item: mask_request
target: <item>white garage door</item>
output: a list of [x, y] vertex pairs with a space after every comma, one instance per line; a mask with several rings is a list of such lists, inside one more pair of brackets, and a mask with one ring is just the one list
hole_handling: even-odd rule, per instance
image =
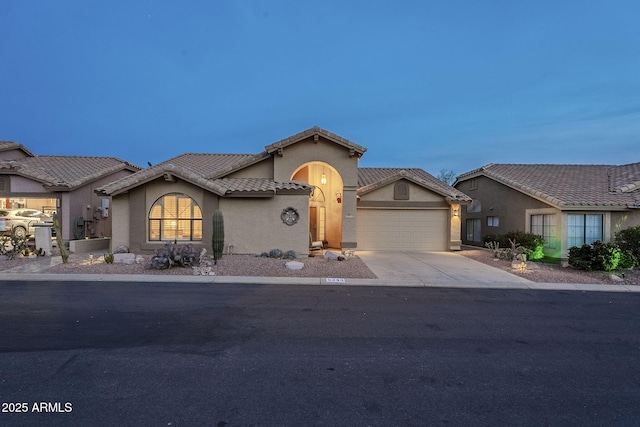
[[389, 209], [357, 209], [357, 242], [359, 250], [416, 250], [439, 251], [447, 250], [449, 237], [448, 228], [448, 210], [411, 210]]

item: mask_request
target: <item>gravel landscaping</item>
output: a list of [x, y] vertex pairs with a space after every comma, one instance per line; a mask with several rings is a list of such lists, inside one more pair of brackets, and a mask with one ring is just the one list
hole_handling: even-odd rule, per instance
[[[343, 261], [333, 260], [328, 260], [321, 256], [300, 258], [296, 261], [304, 262], [304, 267], [299, 270], [289, 270], [284, 265], [291, 260], [285, 259], [276, 259], [250, 255], [225, 255], [216, 266], [212, 265], [210, 270], [219, 276], [257, 276], [280, 277], [317, 277], [340, 278], [366, 278], [373, 279], [377, 278], [360, 258], [355, 256]], [[147, 263], [152, 255], [144, 255], [139, 257], [142, 262], [130, 265], [119, 263], [107, 264], [101, 256], [96, 256], [92, 261], [85, 256], [72, 255], [67, 264], [60, 264], [47, 269], [45, 273], [64, 274], [135, 274], [158, 275], [194, 275], [193, 269], [189, 267], [174, 267], [162, 270], [147, 268]], [[35, 259], [17, 259], [0, 261], [0, 271], [12, 268], [26, 262], [38, 262]]]
[[[563, 267], [558, 264], [552, 264], [537, 262], [528, 262], [526, 271], [512, 268], [510, 261], [495, 259], [490, 251], [486, 249], [465, 249], [459, 253], [467, 257], [538, 283], [569, 283], [592, 284], [611, 284], [640, 285], [640, 269], [618, 271], [611, 273], [596, 271], [583, 271], [577, 270], [571, 267]], [[617, 278], [612, 278], [613, 274]]]
[[[305, 264], [301, 270], [289, 270], [284, 266], [289, 260], [268, 258], [250, 255], [225, 255], [211, 270], [220, 276], [254, 276], [289, 277], [364, 278], [373, 279], [378, 278], [357, 255], [344, 261], [328, 260], [321, 256], [297, 259]], [[526, 270], [513, 269], [510, 261], [494, 259], [490, 251], [478, 248], [479, 249], [467, 249], [457, 252], [461, 255], [539, 283], [623, 284], [628, 285], [640, 285], [640, 269], [613, 272], [617, 278], [612, 278], [612, 273], [579, 271], [569, 267], [563, 267], [557, 264], [535, 263], [529, 262]], [[175, 267], [163, 270], [147, 268], [146, 264], [151, 255], [138, 256], [140, 263], [133, 264], [107, 264], [101, 256], [95, 256], [93, 260], [88, 259], [86, 254], [81, 256], [71, 254], [68, 264], [61, 264], [48, 268], [45, 273], [64, 274], [135, 274], [158, 275], [194, 275], [193, 269], [188, 267]], [[32, 262], [41, 262], [41, 259], [18, 258], [13, 260], [0, 260], [0, 271], [5, 270]]]

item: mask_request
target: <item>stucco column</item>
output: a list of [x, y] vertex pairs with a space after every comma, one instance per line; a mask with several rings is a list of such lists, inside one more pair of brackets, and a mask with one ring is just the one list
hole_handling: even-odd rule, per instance
[[356, 186], [343, 186], [342, 233], [342, 240], [341, 245], [342, 249], [355, 249], [357, 246], [356, 236], [357, 216], [357, 209]]
[[461, 228], [460, 205], [456, 204], [450, 205], [450, 238], [449, 249], [452, 251], [457, 251], [461, 250]]

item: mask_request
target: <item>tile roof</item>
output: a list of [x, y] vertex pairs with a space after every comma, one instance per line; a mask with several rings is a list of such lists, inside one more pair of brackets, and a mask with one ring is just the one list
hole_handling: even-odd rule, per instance
[[25, 147], [22, 144], [10, 141], [0, 141], [0, 152], [5, 151], [15, 150], [17, 149], [21, 150], [31, 157], [35, 155]]
[[271, 153], [281, 148], [284, 148], [295, 143], [314, 135], [321, 135], [327, 139], [335, 143], [343, 146], [352, 150], [360, 156], [366, 152], [366, 148], [355, 143], [349, 140], [316, 126], [289, 137], [276, 142], [265, 147], [266, 153]]
[[407, 179], [425, 187], [433, 191], [446, 197], [448, 201], [467, 202], [472, 202], [468, 196], [456, 189], [431, 175], [422, 169], [416, 168], [358, 168], [358, 194], [365, 194], [390, 183], [402, 179]]
[[46, 187], [52, 187], [72, 189], [120, 170], [129, 170], [134, 172], [141, 169], [133, 164], [111, 157], [58, 156], [35, 156], [9, 161], [0, 160], [0, 172], [8, 171], [40, 182]]
[[[272, 153], [278, 149], [288, 146], [315, 134], [320, 135], [336, 143], [353, 150], [361, 156], [367, 149], [318, 127], [314, 127], [265, 147], [265, 151], [259, 154], [224, 154], [186, 153], [155, 165], [102, 187], [97, 190], [105, 194], [115, 195], [128, 191], [129, 189], [166, 175], [168, 180], [173, 175], [220, 195], [239, 194], [253, 192], [274, 193], [278, 190], [295, 190], [310, 191], [312, 186], [297, 181], [276, 182], [270, 179], [246, 178], [229, 179], [224, 177], [237, 170], [270, 158]], [[358, 193], [370, 191], [381, 186], [402, 178], [408, 179], [442, 195], [450, 201], [471, 202], [470, 198], [454, 188], [444, 183], [421, 169], [379, 168], [360, 168], [359, 173], [359, 186]]]
[[265, 159], [270, 156], [266, 153], [261, 153], [256, 155], [246, 154], [220, 154], [198, 153], [185, 153], [151, 167], [147, 170], [152, 171], [158, 167], [163, 167], [166, 165], [173, 165], [194, 171], [205, 178], [210, 179], [220, 177], [247, 166]]
[[272, 192], [275, 194], [277, 190], [306, 190], [310, 192], [312, 188], [312, 186], [308, 184], [296, 181], [276, 182], [270, 179], [254, 178], [244, 178], [228, 179], [227, 178], [214, 180], [221, 187], [226, 189], [226, 194], [232, 193], [255, 192]]
[[619, 208], [640, 207], [640, 162], [621, 166], [609, 165], [568, 165], [546, 164], [491, 164], [458, 176], [456, 183], [481, 175], [485, 176], [558, 208], [573, 208], [604, 207]]
[[221, 196], [233, 193], [252, 192], [263, 192], [275, 194], [279, 190], [296, 190], [311, 191], [312, 186], [294, 181], [276, 182], [271, 179], [255, 178], [215, 178], [226, 170], [235, 170], [236, 165], [254, 161], [256, 157], [251, 155], [233, 155], [199, 154], [189, 153], [159, 164], [103, 186], [96, 191], [111, 195], [119, 194], [137, 186], [163, 176], [175, 176], [211, 191]]

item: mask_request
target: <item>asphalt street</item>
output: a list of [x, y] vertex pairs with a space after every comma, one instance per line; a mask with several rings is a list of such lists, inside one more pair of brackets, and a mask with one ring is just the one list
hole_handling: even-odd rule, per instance
[[375, 426], [476, 425], [605, 425], [638, 426], [640, 420], [640, 294], [592, 292], [385, 287], [77, 282], [0, 282], [0, 426], [22, 425], [285, 426], [328, 425]]

